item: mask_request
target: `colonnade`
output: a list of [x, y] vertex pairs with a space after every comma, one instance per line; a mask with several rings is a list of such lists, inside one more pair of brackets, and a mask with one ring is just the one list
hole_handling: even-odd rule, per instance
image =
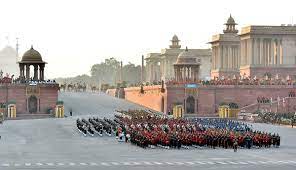
[[[20, 70], [20, 77], [25, 80], [29, 80], [31, 79], [30, 74], [30, 66], [33, 65], [34, 69], [33, 81], [34, 80], [42, 80], [40, 81], [44, 80], [44, 69], [45, 65], [43, 64], [19, 64]], [[39, 75], [38, 73], [39, 71]]]
[[199, 78], [198, 73], [199, 75], [199, 65], [190, 66], [186, 66], [180, 65], [182, 66], [175, 66], [175, 75], [176, 81], [180, 82], [191, 81], [197, 81]]
[[213, 55], [212, 62], [212, 69], [235, 69], [239, 68], [240, 59], [239, 56], [239, 46], [237, 45], [221, 45], [219, 46], [213, 46], [212, 49], [212, 57]]
[[283, 59], [282, 40], [279, 38], [249, 38], [251, 39], [247, 39], [241, 40], [241, 65], [255, 65], [270, 66], [283, 64]]

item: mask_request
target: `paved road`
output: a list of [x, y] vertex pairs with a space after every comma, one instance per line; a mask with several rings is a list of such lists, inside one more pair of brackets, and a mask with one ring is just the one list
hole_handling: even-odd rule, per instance
[[296, 129], [278, 126], [259, 124], [253, 124], [254, 128], [266, 130], [272, 132], [280, 133], [282, 137], [282, 145], [280, 148], [241, 150], [234, 154], [233, 150], [217, 149], [197, 149], [193, 148], [186, 150], [147, 149], [143, 149], [129, 144], [119, 143], [112, 137], [84, 137], [75, 129], [75, 121], [77, 117], [84, 117], [91, 114], [96, 114], [100, 116], [112, 116], [112, 112], [116, 109], [141, 108], [140, 106], [102, 94], [80, 93], [62, 93], [59, 98], [65, 102], [66, 109], [72, 108], [75, 116], [62, 119], [46, 119], [24, 120], [7, 121], [2, 125], [0, 125], [0, 133], [2, 137], [0, 141], [0, 169], [69, 169], [91, 169], [95, 170], [100, 169], [143, 169], [147, 170], [162, 169], [206, 169], [210, 170], [219, 169], [239, 169], [243, 170], [256, 169], [269, 169], [273, 170], [280, 169], [296, 169], [296, 163]]

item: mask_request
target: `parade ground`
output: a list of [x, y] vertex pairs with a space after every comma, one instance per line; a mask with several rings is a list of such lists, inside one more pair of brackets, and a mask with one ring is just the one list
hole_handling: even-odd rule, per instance
[[[91, 169], [95, 170], [100, 169], [110, 169], [114, 170], [123, 169], [147, 169], [151, 170], [158, 169], [164, 170], [168, 169], [172, 170], [183, 169], [206, 169], [210, 170], [219, 169], [263, 170], [292, 169], [296, 169], [296, 130], [289, 127], [265, 124], [252, 124], [254, 129], [275, 133], [279, 133], [281, 137], [281, 144], [280, 148], [243, 149], [239, 149], [236, 153], [231, 149], [192, 148], [188, 149], [164, 149], [160, 148], [150, 149], [144, 149], [130, 144], [116, 142], [115, 137], [84, 136], [78, 132], [75, 124], [76, 118], [87, 118], [91, 116], [106, 117], [112, 118], [115, 109], [122, 110], [144, 108], [121, 99], [117, 99], [104, 94], [94, 93], [78, 93], [64, 92], [59, 94], [59, 99], [64, 101], [65, 105], [65, 113], [68, 117], [60, 119], [53, 118], [43, 119], [9, 120], [0, 125], [0, 169], [61, 169], [70, 170]], [[73, 117], [68, 116], [71, 109], [73, 113]]]

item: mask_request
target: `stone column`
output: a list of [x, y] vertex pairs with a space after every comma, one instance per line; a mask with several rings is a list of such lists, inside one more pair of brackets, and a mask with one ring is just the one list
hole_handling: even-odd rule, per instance
[[268, 58], [267, 56], [268, 60], [268, 63], [267, 61], [268, 65], [270, 65], [271, 61], [271, 52], [270, 54], [271, 49], [270, 51], [271, 45], [271, 40], [269, 39], [267, 43], [267, 54]]
[[228, 46], [228, 68], [231, 69], [232, 67], [232, 46]]
[[222, 68], [222, 63], [221, 65], [222, 61], [222, 46], [219, 46], [218, 49], [218, 55], [217, 62], [218, 60], [217, 64], [217, 68], [219, 69]]
[[263, 57], [263, 39], [261, 38], [259, 38], [259, 64], [262, 65], [263, 65], [263, 60], [264, 62]]
[[224, 52], [223, 45], [221, 45], [220, 48], [220, 64], [219, 62], [220, 68], [223, 68], [224, 56], [223, 57]]
[[39, 78], [42, 82], [44, 79], [44, 65], [39, 65], [39, 77], [41, 78]]
[[280, 60], [280, 64], [283, 64], [284, 63], [283, 56], [283, 51], [282, 44], [282, 40], [281, 38], [279, 43], [280, 47], [280, 54], [279, 52]]
[[254, 38], [253, 41], [253, 60], [254, 58], [253, 63], [254, 65], [258, 65], [258, 45], [257, 38]]
[[263, 41], [263, 65], [266, 66], [267, 66], [267, 44], [265, 38]]
[[34, 78], [32, 79], [37, 80], [38, 80], [38, 65], [34, 65]]
[[271, 39], [271, 43], [269, 44], [271, 44], [270, 49], [271, 55], [270, 53], [271, 57], [271, 65], [274, 65], [275, 63], [275, 56], [274, 52], [275, 48], [275, 40], [273, 39]]
[[278, 37], [277, 42], [277, 51], [276, 49], [277, 53], [276, 52], [277, 60], [277, 65], [280, 65], [281, 64], [280, 59], [280, 55], [281, 57], [280, 52], [280, 40]]
[[30, 80], [30, 65], [28, 64], [26, 64], [26, 80]]
[[240, 50], [240, 65], [243, 65], [244, 59], [244, 44], [242, 39], [240, 43], [241, 44], [240, 47], [241, 47]]

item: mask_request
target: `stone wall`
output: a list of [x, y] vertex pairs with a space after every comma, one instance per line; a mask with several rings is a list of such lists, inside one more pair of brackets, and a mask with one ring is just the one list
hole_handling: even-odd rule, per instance
[[28, 113], [29, 113], [27, 106], [27, 104], [28, 98], [32, 95], [36, 95], [38, 104], [37, 109], [37, 113], [47, 113], [47, 109], [50, 108], [55, 108], [56, 104], [58, 100], [58, 85], [39, 85], [35, 87], [39, 89], [37, 93], [31, 94], [26, 92], [26, 88], [30, 86], [23, 84], [11, 84], [7, 85], [1, 84], [0, 87], [0, 103], [4, 103], [12, 101], [16, 102], [17, 112], [17, 114]]
[[164, 100], [165, 93], [162, 93], [161, 90], [161, 86], [159, 85], [155, 85], [157, 86], [147, 86], [143, 87], [144, 91], [144, 93], [140, 93], [140, 87], [137, 87], [125, 88], [125, 99], [132, 102], [152, 109], [161, 112], [163, 112], [165, 107], [164, 108], [164, 104], [165, 98]]
[[[282, 102], [278, 105], [277, 103], [269, 104], [257, 104], [257, 96], [263, 96], [270, 99], [272, 97], [274, 102], [278, 97], [281, 99], [288, 96], [290, 91], [296, 91], [296, 87], [292, 86], [284, 85], [279, 86], [275, 85], [263, 86], [241, 85], [240, 86], [234, 85], [208, 86], [201, 86], [197, 88], [188, 90], [190, 91], [185, 90], [184, 85], [174, 85], [166, 86], [164, 91], [162, 94], [160, 85], [154, 86], [144, 86], [144, 94], [140, 93], [140, 87], [125, 88], [125, 99], [132, 102], [167, 114], [172, 111], [175, 105], [182, 105], [185, 112], [185, 101], [187, 97], [192, 96], [195, 98], [195, 116], [217, 116], [218, 107], [220, 103], [225, 102], [229, 103], [233, 102], [238, 104], [240, 109], [245, 107], [247, 112], [253, 112], [259, 109], [265, 109], [274, 111], [278, 110], [280, 112], [292, 112], [296, 111], [296, 98], [287, 98], [284, 104]], [[109, 95], [113, 95], [112, 90], [107, 90], [110, 91]]]

